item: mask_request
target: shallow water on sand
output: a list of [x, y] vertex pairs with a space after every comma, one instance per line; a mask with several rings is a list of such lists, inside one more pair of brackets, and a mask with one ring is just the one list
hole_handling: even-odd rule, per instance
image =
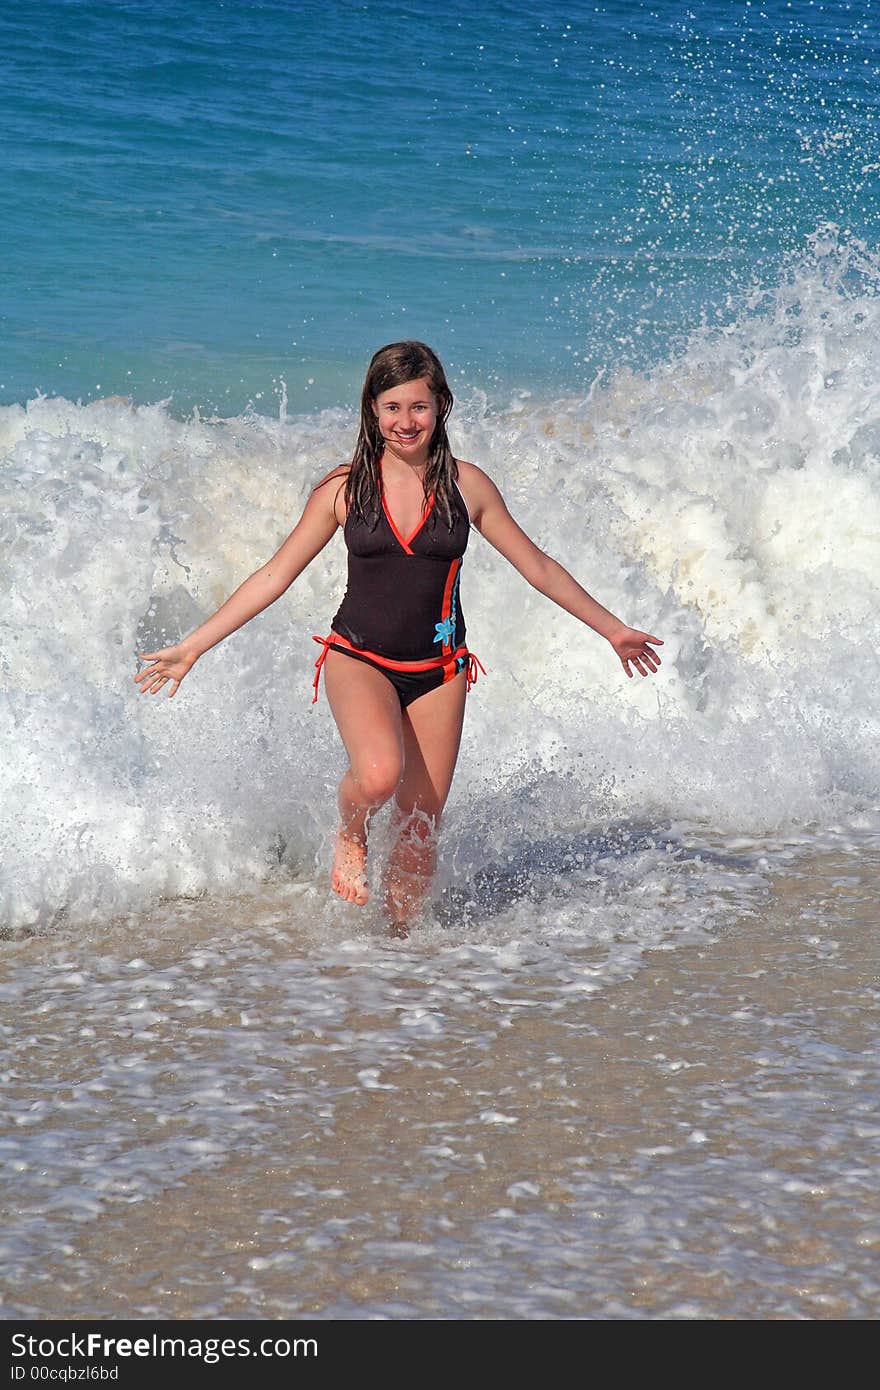
[[706, 929], [676, 933], [674, 900], [668, 927], [638, 948], [618, 921], [613, 951], [592, 929], [579, 944], [541, 931], [547, 904], [533, 898], [512, 917], [499, 910], [491, 930], [433, 923], [404, 943], [386, 941], [356, 909], [328, 907], [322, 882], [273, 883], [246, 897], [170, 903], [98, 929], [3, 942], [2, 983], [7, 1123], [1, 1145], [6, 1173], [2, 1247], [9, 1317], [868, 1318], [878, 1313], [880, 1200], [876, 1184], [880, 1079], [873, 891], [879, 856], [852, 848], [801, 853], [751, 898], [751, 912], [728, 890], [729, 915], [705, 913]]

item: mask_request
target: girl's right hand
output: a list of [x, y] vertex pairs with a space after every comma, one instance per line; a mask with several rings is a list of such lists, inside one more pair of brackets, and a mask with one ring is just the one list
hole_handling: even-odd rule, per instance
[[198, 654], [192, 651], [184, 642], [150, 653], [141, 654], [139, 660], [151, 662], [149, 666], [135, 676], [134, 681], [142, 683], [141, 693], [158, 693], [169, 680], [173, 682], [173, 688], [169, 690], [169, 699], [175, 695], [181, 682], [198, 658]]

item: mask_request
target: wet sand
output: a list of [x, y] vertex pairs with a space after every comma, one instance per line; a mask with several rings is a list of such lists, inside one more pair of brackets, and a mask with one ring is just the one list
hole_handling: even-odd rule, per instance
[[419, 939], [392, 945], [361, 937], [323, 948], [303, 923], [319, 902], [316, 889], [291, 888], [286, 904], [259, 896], [247, 906], [248, 920], [217, 922], [217, 903], [194, 903], [137, 941], [131, 923], [65, 937], [3, 943], [9, 1125], [4, 1129], [6, 1318], [874, 1318], [880, 1308], [878, 957], [874, 936], [877, 860], [830, 854], [804, 858], [773, 881], [757, 915], [741, 916], [703, 944], [651, 950], [631, 977], [589, 988], [590, 953], [582, 954], [583, 989], [561, 986], [536, 964], [493, 973]]

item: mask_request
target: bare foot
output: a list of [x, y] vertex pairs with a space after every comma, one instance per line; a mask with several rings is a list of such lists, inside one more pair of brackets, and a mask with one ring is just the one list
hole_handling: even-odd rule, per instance
[[355, 837], [340, 830], [337, 835], [333, 867], [331, 875], [331, 886], [336, 893], [345, 900], [356, 905], [365, 905], [369, 896], [366, 877], [367, 846], [364, 839]]
[[408, 939], [410, 935], [410, 925], [417, 915], [426, 895], [428, 883], [421, 875], [400, 872], [399, 867], [392, 877], [390, 872], [395, 866], [386, 867], [384, 886], [384, 904], [389, 936], [400, 939]]

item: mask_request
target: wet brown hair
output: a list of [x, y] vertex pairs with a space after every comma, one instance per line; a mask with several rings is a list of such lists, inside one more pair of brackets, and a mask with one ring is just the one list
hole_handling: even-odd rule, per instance
[[371, 524], [380, 514], [382, 505], [379, 467], [385, 447], [373, 406], [379, 395], [394, 388], [425, 377], [437, 401], [438, 418], [430, 444], [427, 465], [423, 479], [426, 503], [433, 492], [436, 510], [451, 529], [453, 525], [453, 487], [459, 473], [450, 446], [445, 425], [453, 405], [453, 397], [440, 360], [430, 347], [418, 341], [407, 340], [386, 345], [374, 353], [368, 368], [362, 392], [359, 431], [345, 489], [346, 507]]

